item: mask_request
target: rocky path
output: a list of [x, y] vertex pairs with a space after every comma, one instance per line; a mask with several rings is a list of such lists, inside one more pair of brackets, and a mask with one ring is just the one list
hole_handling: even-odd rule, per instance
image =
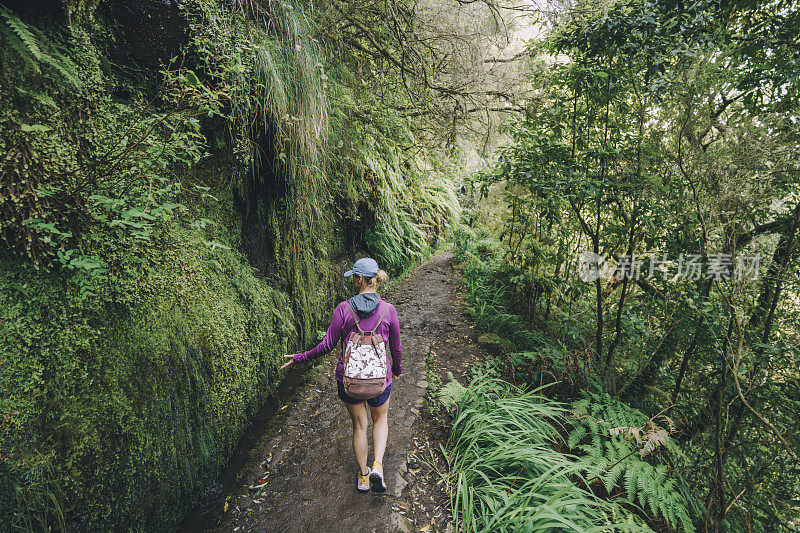
[[[407, 458], [419, 429], [416, 424], [427, 386], [425, 379], [425, 358], [431, 348], [450, 354], [450, 366], [466, 367], [462, 352], [478, 350], [471, 338], [469, 326], [462, 313], [458, 288], [459, 278], [453, 274], [452, 253], [444, 252], [419, 265], [408, 277], [383, 296], [397, 307], [400, 322], [403, 353], [403, 375], [393, 384], [389, 410], [389, 440], [384, 461], [388, 491], [382, 495], [357, 492], [355, 486], [357, 467], [351, 445], [351, 422], [337, 395], [333, 369], [338, 356], [332, 351], [316, 379], [297, 394], [280, 426], [272, 431], [254, 453], [252, 471], [247, 474], [245, 486], [229, 498], [222, 519], [208, 530], [223, 532], [374, 532], [407, 531], [411, 523], [396, 510], [415, 506], [408, 482], [414, 483], [414, 473], [409, 471]], [[247, 489], [261, 477], [268, 483], [258, 491]], [[370, 434], [370, 464], [372, 458]]]

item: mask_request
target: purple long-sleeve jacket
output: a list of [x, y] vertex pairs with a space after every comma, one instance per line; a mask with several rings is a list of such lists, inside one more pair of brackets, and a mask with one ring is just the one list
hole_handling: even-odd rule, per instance
[[[388, 339], [388, 345], [392, 360], [391, 371], [387, 376], [387, 385], [392, 383], [392, 374], [400, 376], [402, 368], [402, 353], [398, 318], [395, 306], [383, 300], [369, 316], [360, 319], [360, 326], [363, 331], [371, 331], [376, 325], [386, 305], [388, 307], [381, 323], [375, 332], [380, 334], [384, 340]], [[348, 307], [348, 301], [345, 300], [337, 305], [324, 339], [314, 348], [302, 353], [293, 354], [293, 361], [297, 363], [306, 362], [329, 352], [336, 347], [339, 341], [351, 331], [356, 329], [353, 317]], [[343, 382], [343, 357], [341, 352], [336, 370], [336, 378], [339, 382]]]

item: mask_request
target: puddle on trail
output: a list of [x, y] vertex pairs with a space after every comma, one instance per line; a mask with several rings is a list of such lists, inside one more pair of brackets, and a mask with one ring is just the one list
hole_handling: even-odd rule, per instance
[[203, 490], [198, 504], [177, 528], [176, 533], [198, 533], [214, 528], [223, 516], [224, 499], [241, 488], [248, 473], [252, 472], [258, 455], [255, 451], [259, 446], [264, 444], [281, 422], [286, 411], [280, 409], [289, 402], [298, 390], [302, 388], [313, 373], [313, 367], [287, 373], [277, 390], [265, 402], [254, 418], [250, 426], [241, 437], [234, 453], [215, 480]]

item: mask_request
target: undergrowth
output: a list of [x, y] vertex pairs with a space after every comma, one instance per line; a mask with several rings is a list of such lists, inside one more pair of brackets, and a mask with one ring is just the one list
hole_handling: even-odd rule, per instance
[[455, 418], [446, 450], [450, 474], [452, 512], [458, 531], [468, 532], [533, 531], [651, 531], [633, 513], [616, 502], [601, 498], [585, 488], [585, 463], [578, 458], [562, 451], [564, 447], [563, 428], [568, 425], [569, 408], [539, 395], [537, 391], [521, 391], [504, 382], [492, 379], [474, 380], [466, 390], [457, 406]]
[[465, 294], [478, 329], [494, 334], [511, 343], [517, 352], [496, 354], [475, 370], [469, 387], [438, 391], [438, 404], [454, 412], [454, 421], [445, 454], [450, 464], [451, 510], [460, 531], [607, 531], [620, 530], [695, 531], [694, 519], [704, 512], [683, 472], [691, 470], [691, 464], [672, 437], [676, 428], [664, 411], [651, 417], [603, 392], [593, 373], [588, 351], [579, 343], [564, 344], [564, 335], [541, 328], [511, 310], [510, 283], [503, 261], [504, 247], [495, 240], [462, 227], [458, 257], [465, 279]]
[[440, 402], [455, 406], [454, 423], [444, 452], [448, 462], [452, 512], [460, 531], [648, 531], [652, 530], [695, 531], [691, 516], [702, 506], [692, 495], [687, 482], [679, 471], [687, 464], [678, 446], [669, 438], [668, 433], [639, 411], [606, 396], [590, 395], [571, 404], [557, 402], [542, 395], [546, 387], [525, 390], [488, 375], [483, 368], [476, 372], [470, 385], [440, 391]]
[[623, 501], [647, 511], [656, 525], [664, 521], [673, 531], [695, 531], [691, 516], [699, 516], [702, 512], [702, 505], [694, 496], [681, 472], [689, 469], [690, 463], [670, 435], [675, 431], [673, 421], [664, 415], [649, 418], [641, 412], [606, 394], [586, 393], [584, 398], [572, 404], [572, 425], [567, 442], [568, 449], [581, 455], [581, 460], [586, 466], [587, 484], [596, 491], [618, 501]]
[[536, 348], [544, 345], [544, 337], [530, 329], [529, 325], [509, 309], [507, 292], [502, 283], [497, 282], [498, 277], [503, 277], [502, 245], [490, 237], [477, 235], [468, 228], [462, 227], [456, 234], [459, 246], [456, 258], [460, 262], [466, 285], [465, 291], [467, 300], [470, 304], [468, 311], [480, 330], [491, 332], [512, 343], [516, 350], [524, 350]]

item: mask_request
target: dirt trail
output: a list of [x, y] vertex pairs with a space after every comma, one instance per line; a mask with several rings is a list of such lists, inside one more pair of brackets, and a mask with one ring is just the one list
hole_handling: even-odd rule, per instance
[[[445, 251], [415, 268], [408, 278], [383, 295], [396, 306], [400, 321], [403, 352], [403, 375], [393, 384], [389, 410], [389, 440], [384, 461], [388, 491], [382, 495], [357, 492], [355, 486], [357, 467], [352, 450], [350, 419], [337, 396], [333, 370], [338, 354], [332, 351], [327, 357], [326, 366], [316, 379], [299, 392], [279, 427], [271, 432], [254, 452], [251, 470], [245, 477], [246, 484], [229, 498], [227, 510], [220, 522], [208, 531], [231, 532], [373, 532], [406, 531], [409, 524], [392, 509], [415, 507], [408, 482], [415, 482], [406, 461], [425, 392], [425, 358], [431, 345], [451, 355], [443, 363], [457, 371], [466, 366], [464, 355], [466, 351], [476, 353], [478, 349], [471, 339], [469, 326], [461, 311], [461, 299], [458, 293], [459, 278], [452, 268], [452, 253]], [[257, 492], [247, 489], [266, 471], [259, 465], [265, 461], [268, 484]], [[370, 453], [368, 461], [372, 461], [370, 422]]]

